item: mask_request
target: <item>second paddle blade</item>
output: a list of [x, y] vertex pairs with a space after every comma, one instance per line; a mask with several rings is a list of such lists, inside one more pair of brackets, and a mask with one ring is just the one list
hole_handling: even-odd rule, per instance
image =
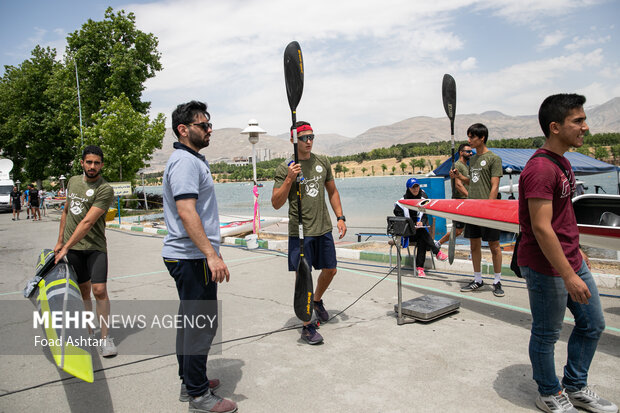
[[294, 297], [294, 310], [297, 317], [304, 322], [310, 321], [312, 317], [313, 307], [313, 284], [311, 272], [311, 269], [306, 260], [302, 255], [296, 271], [296, 275]]

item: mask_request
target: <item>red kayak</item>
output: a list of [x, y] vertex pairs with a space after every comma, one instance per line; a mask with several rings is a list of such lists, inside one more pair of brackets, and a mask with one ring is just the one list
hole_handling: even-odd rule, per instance
[[[515, 233], [519, 233], [518, 206], [518, 200], [438, 199], [434, 200], [428, 199], [421, 200], [417, 199], [401, 200], [397, 201], [405, 207], [431, 215]], [[620, 250], [620, 196], [616, 195], [588, 194], [574, 198], [573, 203], [578, 224], [581, 244], [605, 249]]]

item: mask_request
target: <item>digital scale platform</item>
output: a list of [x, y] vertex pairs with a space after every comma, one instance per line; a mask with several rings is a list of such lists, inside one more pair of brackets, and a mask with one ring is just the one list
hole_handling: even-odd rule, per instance
[[387, 234], [392, 236], [397, 250], [397, 275], [398, 303], [394, 305], [394, 309], [397, 314], [397, 324], [399, 325], [412, 323], [416, 321], [421, 321], [425, 322], [437, 319], [458, 310], [460, 306], [460, 301], [450, 298], [433, 295], [426, 295], [404, 302], [402, 301], [401, 246], [401, 241], [404, 236], [412, 236], [415, 232], [415, 225], [410, 217], [387, 217]]

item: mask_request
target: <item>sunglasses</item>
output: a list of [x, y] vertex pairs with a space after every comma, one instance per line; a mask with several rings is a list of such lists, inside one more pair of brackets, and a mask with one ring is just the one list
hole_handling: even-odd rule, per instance
[[303, 142], [313, 141], [315, 137], [315, 135], [313, 134], [307, 134], [309, 135], [299, 136], [298, 135], [298, 139], [302, 141]]
[[202, 122], [200, 123], [193, 123], [188, 125], [188, 126], [192, 126], [193, 125], [198, 126], [202, 128], [204, 132], [208, 132], [209, 129], [213, 130], [212, 129], [212, 123], [206, 122]]
[[473, 150], [463, 150], [464, 153], [473, 153]]

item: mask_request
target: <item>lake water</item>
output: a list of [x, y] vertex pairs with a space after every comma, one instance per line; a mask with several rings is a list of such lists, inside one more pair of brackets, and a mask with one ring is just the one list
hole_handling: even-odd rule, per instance
[[[343, 178], [337, 178], [336, 183], [341, 199], [344, 213], [347, 217], [348, 235], [346, 239], [351, 240], [355, 239], [355, 233], [364, 232], [386, 233], [386, 217], [392, 214], [394, 202], [401, 198], [405, 191], [405, 182], [411, 176], [403, 175], [401, 176], [386, 176]], [[253, 210], [252, 183], [221, 183], [215, 184], [215, 188], [220, 214], [235, 216], [252, 216]], [[617, 194], [617, 177], [615, 173], [606, 173], [579, 177], [588, 189], [585, 193], [595, 193], [594, 185], [598, 185], [609, 194]], [[270, 201], [273, 188], [273, 181], [265, 181], [259, 191], [259, 203], [261, 215], [287, 217], [287, 205], [283, 206], [280, 210], [274, 210]], [[146, 192], [151, 193], [162, 194], [162, 188], [157, 186], [146, 186]], [[450, 187], [450, 180], [445, 180], [445, 192], [448, 198], [451, 192]], [[500, 186], [509, 184], [509, 178], [506, 174], [500, 181]], [[514, 175], [513, 183], [518, 183], [518, 175]], [[329, 208], [335, 225], [336, 220], [334, 214]], [[142, 190], [139, 185], [136, 190]]]

